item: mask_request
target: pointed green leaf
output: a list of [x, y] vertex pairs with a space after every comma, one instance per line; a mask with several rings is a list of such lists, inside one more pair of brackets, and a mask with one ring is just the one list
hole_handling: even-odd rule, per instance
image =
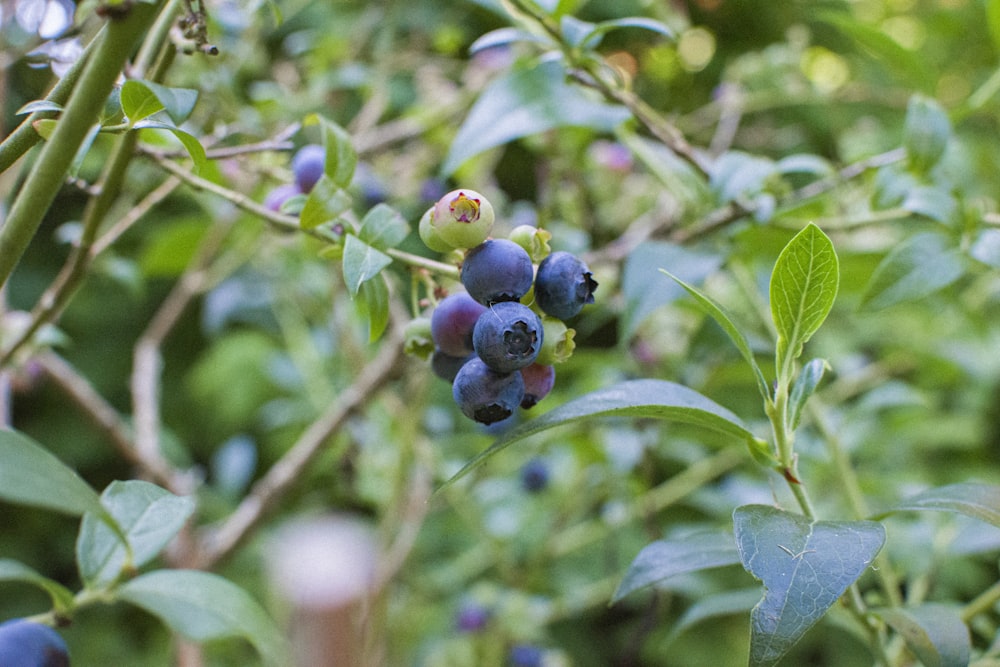
[[352, 144], [350, 135], [346, 130], [336, 123], [317, 114], [312, 114], [305, 119], [304, 124], [308, 125], [317, 124], [321, 127], [326, 160], [324, 168], [325, 173], [335, 186], [346, 189], [351, 184], [357, 163], [357, 154]]
[[608, 416], [664, 419], [700, 426], [750, 441], [755, 437], [735, 414], [694, 390], [671, 382], [652, 379], [641, 379], [624, 382], [583, 395], [509, 431], [469, 462], [443, 486], [451, 484], [482, 464], [489, 458], [516, 442], [548, 429], [589, 419]]
[[374, 342], [383, 334], [388, 324], [389, 314], [389, 292], [384, 276], [377, 276], [362, 283], [358, 296], [358, 303], [368, 318], [369, 328], [369, 341]]
[[514, 69], [496, 79], [485, 89], [471, 109], [453, 141], [442, 168], [444, 175], [452, 174], [465, 161], [486, 150], [523, 137], [562, 127], [585, 127], [603, 131], [610, 131], [630, 117], [630, 113], [623, 107], [609, 105], [592, 97], [584, 90], [567, 82], [565, 69], [559, 62], [550, 60], [539, 63], [529, 69]]
[[903, 501], [891, 509], [875, 517], [877, 519], [902, 511], [921, 511], [925, 510], [955, 512], [1000, 527], [1000, 486], [980, 483], [965, 482], [930, 489]]
[[72, 608], [74, 597], [73, 593], [61, 584], [42, 575], [30, 567], [12, 559], [0, 559], [0, 581], [18, 581], [34, 585], [44, 590], [52, 600], [54, 609], [58, 612], [66, 611]]
[[42, 139], [47, 141], [51, 136], [55, 130], [59, 120], [46, 118], [44, 119], [40, 119], [32, 122], [32, 127], [35, 131]]
[[379, 274], [386, 267], [392, 262], [392, 258], [366, 243], [352, 234], [346, 234], [344, 240], [343, 267], [343, 274], [345, 282], [352, 296], [356, 296], [362, 284]]
[[119, 578], [127, 568], [138, 568], [152, 560], [178, 533], [195, 509], [194, 501], [187, 497], [179, 497], [153, 484], [137, 480], [112, 482], [101, 495], [101, 502], [123, 529], [128, 541], [128, 547], [102, 522], [90, 513], [85, 515], [80, 528], [76, 549], [81, 578], [90, 589], [110, 584]]
[[750, 665], [762, 667], [776, 664], [808, 630], [818, 621], [846, 590], [870, 565], [884, 543], [885, 531], [881, 524], [870, 521], [812, 521], [801, 515], [789, 513], [768, 505], [748, 505], [737, 508], [734, 513], [735, 536], [741, 560], [746, 570], [764, 583], [764, 596], [751, 612], [751, 634]]
[[945, 235], [931, 232], [912, 235], [891, 251], [876, 268], [866, 288], [862, 301], [863, 306], [874, 310], [925, 297], [957, 281], [965, 272], [965, 259], [961, 250], [953, 245]]
[[631, 564], [619, 586], [612, 597], [612, 602], [616, 602], [632, 592], [651, 585], [675, 575], [706, 569], [736, 564], [740, 562], [732, 534], [713, 532], [703, 532], [676, 539], [668, 539], [655, 541], [643, 548]]
[[918, 173], [925, 173], [938, 162], [944, 153], [951, 134], [951, 125], [947, 113], [936, 100], [919, 94], [911, 97], [908, 106], [904, 126], [903, 145], [906, 151], [910, 166]]
[[500, 46], [506, 46], [518, 42], [528, 42], [542, 45], [548, 47], [553, 48], [557, 45], [551, 40], [519, 28], [505, 27], [488, 32], [475, 40], [469, 47], [469, 53], [474, 54], [487, 49]]
[[335, 184], [328, 175], [324, 174], [309, 193], [300, 214], [300, 227], [305, 230], [314, 229], [325, 223], [332, 222], [351, 207], [351, 196], [345, 189]]
[[760, 588], [751, 588], [706, 595], [695, 602], [689, 607], [671, 629], [668, 641], [677, 637], [688, 629], [701, 622], [709, 619], [740, 614], [748, 614], [760, 599]]
[[815, 391], [829, 365], [824, 359], [813, 359], [802, 368], [793, 384], [790, 396], [790, 420], [792, 429], [796, 429], [800, 423], [802, 411], [808, 399]]
[[408, 224], [399, 212], [387, 204], [379, 203], [367, 212], [361, 222], [358, 234], [359, 238], [377, 249], [384, 249], [398, 246], [409, 234], [411, 230]]
[[902, 608], [890, 608], [873, 610], [873, 614], [883, 620], [905, 640], [907, 645], [925, 667], [965, 667], [970, 664], [971, 642], [968, 626], [964, 623], [958, 610], [943, 604], [935, 603], [927, 603], [916, 607]]
[[144, 82], [137, 80], [128, 80], [122, 86], [120, 94], [120, 101], [122, 108], [130, 123], [135, 123], [155, 113], [164, 109], [163, 103], [159, 100], [154, 92]]
[[700, 306], [728, 335], [752, 370], [756, 381], [759, 393], [766, 401], [770, 396], [770, 390], [753, 352], [746, 338], [724, 311], [719, 304], [692, 286], [681, 280], [666, 270], [660, 270], [676, 282], [693, 297]]
[[35, 100], [24, 105], [15, 112], [15, 115], [24, 115], [39, 112], [61, 112], [63, 109], [62, 105], [49, 100]]
[[120, 598], [144, 609], [159, 618], [173, 630], [197, 642], [236, 637], [245, 638], [257, 649], [268, 665], [287, 665], [289, 658], [287, 648], [282, 635], [264, 609], [244, 590], [220, 576], [200, 571], [186, 570], [157, 570], [140, 576], [124, 584], [117, 592]]
[[88, 511], [104, 512], [96, 492], [73, 471], [42, 446], [19, 432], [0, 429], [0, 499], [13, 503], [44, 508], [72, 515], [81, 515]]
[[139, 130], [151, 129], [154, 130], [166, 130], [172, 133], [182, 144], [192, 159], [195, 173], [199, 173], [208, 163], [206, 152], [198, 139], [189, 133], [175, 126], [168, 123], [151, 119], [146, 119], [132, 125], [134, 129]]
[[778, 335], [778, 349], [777, 356], [779, 369], [786, 368], [792, 360], [800, 355], [802, 347], [819, 328], [831, 310], [839, 288], [839, 268], [837, 256], [831, 241], [816, 225], [810, 223], [791, 240], [780, 253], [771, 276], [770, 289], [770, 304], [772, 316]]
[[593, 26], [589, 32], [584, 35], [580, 41], [586, 48], [595, 48], [609, 32], [625, 28], [638, 28], [654, 32], [671, 39], [676, 38], [674, 33], [667, 25], [653, 19], [635, 16], [603, 21]]

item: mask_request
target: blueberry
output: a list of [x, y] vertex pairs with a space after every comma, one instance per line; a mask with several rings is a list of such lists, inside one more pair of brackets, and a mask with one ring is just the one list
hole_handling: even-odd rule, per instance
[[459, 631], [466, 632], [476, 632], [481, 630], [485, 627], [491, 616], [489, 609], [475, 603], [467, 603], [458, 609], [455, 619], [455, 626]]
[[490, 368], [500, 373], [509, 373], [529, 365], [534, 362], [542, 345], [544, 333], [540, 319], [531, 309], [517, 302], [502, 302], [492, 306], [480, 316], [473, 331], [473, 346], [476, 353]]
[[455, 248], [471, 248], [483, 242], [489, 235], [495, 219], [495, 215], [492, 206], [486, 198], [476, 191], [464, 189], [451, 191], [439, 199], [435, 205], [432, 219], [432, 223], [442, 240]]
[[453, 386], [453, 397], [465, 416], [483, 424], [491, 424], [508, 418], [520, 404], [524, 393], [524, 384], [520, 373], [498, 373], [490, 369], [479, 357], [474, 357], [462, 366], [455, 379]]
[[454, 381], [458, 373], [464, 364], [471, 359], [476, 357], [473, 353], [463, 356], [455, 356], [444, 353], [439, 349], [435, 349], [431, 356], [431, 364], [432, 372], [440, 378], [450, 383]]
[[14, 619], [0, 624], [0, 664], [4, 667], [68, 667], [70, 663], [67, 647], [61, 636], [51, 627], [23, 619]]
[[296, 184], [303, 193], [309, 193], [322, 176], [325, 168], [325, 149], [319, 144], [309, 144], [301, 148], [292, 158], [291, 167], [294, 174]]
[[463, 357], [473, 353], [473, 330], [480, 316], [486, 311], [486, 307], [476, 301], [465, 292], [456, 292], [441, 300], [431, 315], [431, 335], [436, 346], [443, 352], [449, 355]]
[[521, 369], [522, 376], [525, 386], [525, 394], [520, 406], [524, 409], [530, 409], [546, 396], [553, 389], [555, 378], [555, 368], [550, 365], [543, 365], [534, 363]]
[[291, 198], [301, 193], [298, 186], [292, 183], [278, 185], [274, 188], [266, 195], [263, 203], [264, 207], [273, 212], [280, 212], [283, 204]]
[[534, 272], [530, 257], [520, 245], [505, 239], [490, 239], [468, 251], [462, 264], [460, 276], [462, 283], [471, 296], [484, 305], [521, 299], [531, 289]]
[[540, 647], [528, 644], [520, 644], [512, 647], [509, 656], [510, 664], [514, 667], [542, 667], [544, 654]]
[[545, 313], [559, 319], [566, 320], [578, 314], [585, 304], [594, 302], [593, 293], [598, 286], [586, 264], [574, 255], [563, 251], [557, 251], [548, 256], [540, 263], [535, 280], [534, 288], [536, 303]]
[[544, 460], [539, 458], [534, 458], [530, 460], [521, 468], [520, 475], [522, 486], [528, 492], [535, 493], [544, 490], [548, 484], [549, 480], [549, 470], [548, 466]]

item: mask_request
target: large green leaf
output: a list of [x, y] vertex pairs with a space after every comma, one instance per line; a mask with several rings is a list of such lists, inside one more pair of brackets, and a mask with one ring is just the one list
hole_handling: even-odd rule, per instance
[[954, 484], [930, 489], [905, 500], [874, 518], [881, 518], [893, 513], [905, 511], [943, 511], [959, 513], [1000, 527], [1000, 486], [980, 483], [967, 482]]
[[872, 611], [903, 637], [909, 647], [925, 667], [965, 667], [970, 664], [971, 642], [969, 631], [958, 610], [943, 604], [935, 603], [928, 603], [916, 607], [879, 609]]
[[740, 562], [732, 534], [713, 532], [704, 532], [673, 539], [658, 540], [644, 547], [633, 561], [613, 596], [611, 601], [616, 602], [630, 593], [678, 574], [735, 564]]
[[519, 138], [561, 127], [585, 127], [603, 131], [610, 131], [630, 117], [630, 113], [623, 107], [609, 105], [592, 97], [579, 87], [568, 82], [565, 69], [558, 61], [548, 60], [539, 63], [528, 69], [514, 69], [496, 79], [485, 89], [471, 109], [453, 141], [442, 168], [444, 174], [451, 174], [466, 160], [486, 150]]
[[194, 500], [188, 497], [179, 497], [153, 484], [138, 480], [112, 482], [101, 495], [101, 502], [122, 528], [128, 540], [127, 547], [106, 525], [91, 513], [85, 515], [81, 525], [76, 547], [78, 565], [81, 577], [88, 587], [93, 588], [112, 583], [121, 576], [127, 567], [138, 568], [152, 560], [181, 529], [195, 509]]
[[130, 123], [135, 123], [163, 109], [175, 124], [183, 123], [193, 110], [198, 98], [198, 91], [194, 89], [167, 87], [153, 82], [133, 79], [125, 82], [121, 88], [120, 97], [121, 106]]
[[819, 328], [829, 313], [835, 300], [839, 285], [839, 264], [832, 242], [816, 225], [810, 223], [791, 240], [780, 253], [772, 273], [770, 285], [770, 304], [772, 316], [778, 334], [777, 357], [779, 370], [790, 367], [790, 361], [800, 355], [803, 346]]
[[347, 234], [344, 239], [343, 260], [343, 276], [346, 284], [352, 296], [357, 296], [362, 284], [370, 280], [377, 275], [392, 262], [392, 258], [361, 240], [353, 234]]
[[954, 246], [946, 236], [932, 232], [914, 234], [894, 248], [875, 269], [862, 299], [862, 305], [871, 309], [881, 309], [904, 302], [923, 298], [953, 283], [961, 277], [965, 270], [965, 258], [960, 249]]
[[0, 559], [0, 581], [18, 581], [34, 585], [45, 590], [52, 600], [54, 609], [59, 612], [71, 609], [73, 602], [73, 593], [61, 584], [42, 575], [30, 567], [15, 560], [9, 559]]
[[776, 664], [808, 630], [819, 620], [844, 592], [870, 566], [885, 541], [885, 527], [874, 521], [816, 521], [766, 505], [748, 505], [737, 508], [734, 513], [735, 535], [741, 561], [746, 569], [765, 584], [764, 596], [751, 613], [750, 666], [757, 667]]
[[147, 118], [136, 123], [133, 127], [137, 130], [165, 130], [171, 132], [174, 136], [184, 147], [192, 159], [195, 173], [199, 173], [208, 163], [207, 156], [204, 148], [195, 136], [169, 123]]
[[264, 609], [240, 587], [217, 575], [200, 571], [186, 570], [157, 570], [140, 576], [128, 582], [118, 589], [119, 597], [157, 616], [173, 630], [195, 641], [200, 642], [235, 637], [244, 637], [255, 647], [269, 665], [288, 665], [288, 653], [284, 638]]
[[96, 492], [73, 471], [42, 446], [19, 432], [8, 430], [0, 430], [0, 499], [15, 503], [44, 508], [72, 515], [81, 515], [89, 511], [105, 513]]
[[544, 430], [593, 418], [609, 416], [664, 419], [697, 425], [749, 441], [755, 441], [754, 436], [736, 415], [694, 390], [672, 382], [652, 379], [627, 381], [589, 393], [555, 408], [539, 417], [509, 431], [469, 462], [444, 485], [449, 485], [482, 464], [489, 458], [514, 443]]
[[379, 203], [365, 214], [361, 222], [358, 232], [358, 238], [375, 248], [384, 250], [398, 245], [410, 234], [410, 227], [400, 213], [390, 206], [384, 203]]

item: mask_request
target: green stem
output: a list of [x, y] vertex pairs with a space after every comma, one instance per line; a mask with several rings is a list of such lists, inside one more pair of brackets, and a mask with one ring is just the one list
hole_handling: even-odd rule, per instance
[[408, 265], [413, 267], [426, 269], [436, 274], [443, 275], [458, 279], [460, 274], [458, 267], [418, 255], [410, 253], [394, 248], [387, 248], [384, 253]]
[[88, 62], [49, 141], [45, 145], [14, 202], [9, 215], [0, 231], [0, 285], [5, 284], [31, 241], [62, 185], [78, 149], [101, 110], [134, 45], [154, 15], [157, 6], [137, 2], [125, 18], [108, 23], [104, 38]]
[[[25, 118], [15, 130], [0, 143], [0, 174], [6, 170], [42, 138], [35, 130], [33, 124], [37, 120], [54, 117], [54, 112], [34, 112]], [[77, 60], [63, 76], [55, 84], [44, 100], [62, 105], [67, 101], [92, 53], [105, 38], [106, 26], [91, 41]]]
[[963, 621], [968, 622], [978, 614], [989, 611], [994, 608], [1000, 599], [1000, 581], [992, 586], [967, 604], [962, 610], [961, 617]]

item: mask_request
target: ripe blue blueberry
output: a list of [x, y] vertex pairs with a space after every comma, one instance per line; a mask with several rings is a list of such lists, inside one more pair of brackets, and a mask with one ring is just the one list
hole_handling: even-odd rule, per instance
[[534, 292], [537, 305], [548, 315], [564, 320], [568, 319], [578, 314], [585, 304], [594, 302], [593, 292], [598, 286], [586, 264], [574, 255], [563, 251], [557, 251], [545, 258], [539, 265], [534, 286]]
[[517, 302], [502, 302], [493, 305], [480, 316], [473, 330], [473, 346], [476, 353], [490, 368], [499, 373], [509, 373], [525, 367], [534, 362], [542, 345], [544, 332], [540, 318], [529, 308]]
[[280, 212], [283, 204], [288, 200], [301, 193], [297, 185], [292, 183], [278, 185], [265, 196], [263, 206], [269, 210], [275, 212]]
[[473, 330], [480, 316], [486, 311], [486, 307], [476, 301], [465, 292], [457, 292], [446, 297], [438, 303], [431, 316], [431, 335], [436, 346], [444, 353], [452, 356], [465, 357], [473, 352]]
[[521, 369], [522, 376], [525, 386], [525, 394], [520, 406], [524, 409], [530, 409], [546, 396], [548, 395], [554, 386], [555, 376], [555, 368], [550, 365], [543, 365], [536, 362]]
[[534, 458], [530, 460], [521, 468], [520, 475], [522, 486], [525, 490], [532, 493], [536, 493], [545, 489], [549, 481], [549, 469], [547, 463], [542, 459], [538, 458]]
[[491, 616], [490, 610], [477, 603], [470, 602], [462, 605], [456, 614], [455, 621], [455, 626], [459, 631], [466, 632], [477, 632], [481, 630], [485, 627]]
[[51, 627], [23, 619], [14, 619], [0, 624], [0, 664], [4, 667], [68, 667], [70, 663], [67, 647], [61, 636]]
[[479, 357], [473, 357], [461, 367], [453, 384], [453, 398], [465, 415], [478, 422], [488, 425], [505, 419], [512, 415], [522, 400], [524, 391], [523, 380], [520, 373], [498, 373], [489, 368]]
[[514, 667], [541, 667], [543, 662], [544, 654], [541, 648], [537, 646], [528, 644], [520, 644], [512, 647], [509, 656], [510, 664]]
[[303, 193], [309, 193], [322, 176], [324, 172], [325, 162], [325, 149], [319, 144], [309, 144], [301, 148], [292, 158], [291, 165], [296, 184]]
[[463, 284], [470, 295], [476, 300], [485, 305], [518, 300], [531, 289], [534, 272], [531, 260], [527, 252], [518, 244], [506, 239], [492, 239], [484, 242], [468, 251], [462, 264], [460, 277]]
[[455, 356], [447, 354], [439, 349], [435, 349], [431, 356], [431, 364], [432, 372], [440, 378], [450, 383], [454, 381], [459, 371], [466, 362], [475, 357], [475, 355], [471, 353], [464, 356]]

